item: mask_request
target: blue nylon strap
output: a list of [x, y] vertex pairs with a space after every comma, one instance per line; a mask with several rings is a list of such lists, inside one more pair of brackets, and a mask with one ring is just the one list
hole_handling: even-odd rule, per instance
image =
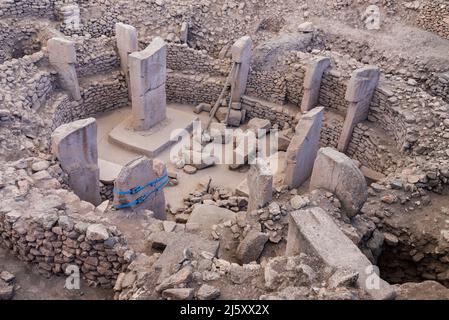
[[167, 176], [167, 174], [164, 175], [151, 181], [145, 185], [143, 186], [138, 186], [127, 191], [121, 191], [114, 189], [113, 192], [119, 195], [131, 195], [136, 194], [145, 189], [149, 187], [151, 187], [155, 185], [166, 178]]
[[[118, 206], [114, 205], [115, 209], [121, 209], [131, 207], [142, 203], [152, 194], [159, 191], [168, 183], [169, 179], [165, 174], [165, 178], [158, 186], [157, 184], [156, 188], [144, 194], [138, 198], [134, 201], [130, 203], [123, 204]], [[164, 178], [164, 175], [163, 177], [160, 178]]]

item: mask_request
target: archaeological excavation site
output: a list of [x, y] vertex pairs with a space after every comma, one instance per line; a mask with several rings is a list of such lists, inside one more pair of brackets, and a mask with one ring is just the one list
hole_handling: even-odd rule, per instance
[[0, 300], [198, 300], [449, 300], [449, 2], [445, 0], [0, 0]]

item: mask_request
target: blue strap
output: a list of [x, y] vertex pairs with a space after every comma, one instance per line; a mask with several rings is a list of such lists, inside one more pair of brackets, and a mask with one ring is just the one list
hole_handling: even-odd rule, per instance
[[121, 191], [114, 189], [113, 192], [119, 195], [131, 195], [136, 194], [145, 189], [149, 187], [151, 187], [155, 185], [166, 178], [167, 176], [167, 174], [165, 174], [159, 178], [153, 180], [143, 186], [138, 186], [127, 191]]
[[[157, 184], [156, 188], [144, 194], [138, 198], [134, 201], [133, 202], [119, 205], [114, 205], [115, 209], [121, 209], [130, 207], [141, 204], [142, 203], [152, 194], [159, 191], [168, 183], [169, 179], [166, 175], [165, 175], [165, 179], [158, 185]], [[160, 177], [163, 178], [164, 178], [164, 177]]]

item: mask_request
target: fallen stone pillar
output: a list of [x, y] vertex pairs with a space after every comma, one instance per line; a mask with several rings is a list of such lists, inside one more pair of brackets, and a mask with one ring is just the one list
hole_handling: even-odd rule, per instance
[[326, 265], [337, 269], [341, 268], [354, 270], [359, 274], [357, 282], [359, 287], [363, 289], [374, 299], [382, 300], [387, 299], [394, 299], [395, 295], [394, 288], [384, 281], [379, 276], [374, 270], [375, 268], [364, 254], [360, 250], [339, 228], [328, 214], [321, 208], [316, 207], [308, 209], [291, 212], [289, 216], [289, 227], [286, 252], [286, 256], [294, 256], [303, 253], [319, 257]]
[[120, 59], [121, 68], [125, 76], [129, 91], [130, 97], [131, 95], [130, 80], [128, 62], [129, 58], [128, 58], [131, 53], [138, 51], [138, 47], [137, 30], [133, 26], [121, 23], [116, 23], [115, 28], [116, 37], [116, 41], [118, 52]]
[[261, 159], [257, 159], [255, 164], [251, 166], [247, 178], [249, 189], [248, 212], [261, 208], [271, 202], [272, 198], [273, 175], [269, 166], [265, 161]]
[[296, 188], [300, 186], [309, 178], [312, 173], [314, 163], [319, 147], [320, 139], [321, 125], [323, 118], [323, 107], [319, 107], [313, 109], [302, 116], [296, 128], [296, 132], [287, 150], [286, 157], [286, 167], [284, 183], [291, 188]]
[[324, 72], [330, 65], [330, 58], [326, 57], [318, 57], [311, 61], [307, 66], [303, 85], [303, 89], [304, 89], [301, 106], [301, 111], [306, 112], [316, 106], [318, 102], [321, 83], [322, 77]]
[[129, 55], [129, 63], [130, 81], [132, 101], [132, 108], [133, 126], [135, 130], [147, 130], [158, 124], [166, 119], [166, 66], [167, 46], [162, 38], [156, 37], [146, 49]]
[[60, 84], [62, 88], [68, 91], [72, 99], [77, 100], [81, 99], [79, 84], [75, 66], [77, 60], [76, 57], [76, 52], [74, 42], [63, 38], [50, 38], [47, 43], [50, 64], [57, 70]]
[[164, 163], [158, 160], [150, 159], [146, 157], [141, 157], [132, 161], [122, 168], [114, 183], [114, 195], [113, 204], [116, 209], [147, 210], [154, 212], [155, 218], [162, 220], [166, 220], [165, 201], [165, 196], [163, 192], [163, 188], [168, 181], [167, 171]]
[[314, 165], [310, 185], [310, 190], [322, 188], [335, 194], [341, 202], [346, 212], [349, 217], [355, 216], [360, 210], [367, 199], [367, 183], [361, 171], [350, 158], [343, 154], [332, 148], [327, 147], [319, 149]]
[[377, 87], [380, 75], [379, 68], [374, 66], [371, 66], [355, 70], [347, 86], [345, 98], [349, 103], [348, 109], [342, 131], [339, 140], [337, 149], [342, 152], [345, 152], [351, 139], [354, 127], [360, 122], [365, 120], [368, 116], [370, 105], [374, 92]]
[[236, 41], [233, 45], [231, 50], [233, 63], [237, 64], [236, 74], [232, 80], [231, 87], [232, 85], [232, 93], [231, 100], [234, 104], [240, 102], [242, 96], [246, 90], [247, 82], [250, 68], [252, 45], [252, 39], [248, 36], [244, 36]]
[[62, 168], [67, 174], [69, 179], [69, 185], [75, 194], [79, 196], [81, 200], [87, 201], [98, 206], [101, 202], [99, 182], [98, 152], [97, 147], [97, 127], [95, 118], [89, 118], [62, 125], [52, 133], [52, 148], [53, 152], [59, 160]]

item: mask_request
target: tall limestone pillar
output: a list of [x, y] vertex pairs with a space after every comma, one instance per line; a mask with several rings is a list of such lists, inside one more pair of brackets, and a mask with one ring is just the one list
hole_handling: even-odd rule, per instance
[[248, 36], [244, 36], [236, 41], [233, 45], [231, 50], [233, 63], [237, 64], [236, 65], [236, 73], [231, 83], [232, 87], [232, 94], [231, 99], [232, 103], [239, 103], [242, 96], [246, 90], [250, 67], [252, 47], [252, 39]]
[[68, 91], [72, 99], [77, 100], [81, 99], [79, 84], [75, 66], [77, 60], [76, 57], [76, 52], [74, 42], [64, 38], [50, 38], [47, 43], [50, 64], [57, 70], [60, 84], [62, 88]]
[[99, 180], [98, 153], [97, 144], [97, 126], [95, 118], [88, 118], [62, 125], [55, 130], [52, 135], [52, 146], [53, 152], [58, 159], [63, 170], [67, 173], [69, 180], [69, 184], [75, 194], [79, 196], [81, 200], [87, 201], [98, 206], [101, 202]]
[[368, 116], [370, 105], [374, 92], [377, 87], [380, 75], [379, 67], [370, 66], [355, 70], [347, 86], [345, 98], [349, 103], [348, 109], [342, 131], [339, 140], [337, 149], [341, 152], [345, 152], [351, 139], [354, 127], [360, 122], [365, 120]]
[[135, 52], [129, 55], [129, 62], [130, 82], [132, 101], [132, 121], [134, 129], [140, 131], [148, 130], [166, 119], [166, 66], [167, 46], [162, 38], [156, 37], [147, 48], [141, 51]]
[[330, 65], [330, 58], [326, 57], [317, 57], [310, 62], [307, 66], [303, 86], [303, 94], [301, 106], [301, 111], [306, 112], [315, 107], [318, 103], [322, 77], [324, 72]]
[[121, 23], [116, 23], [115, 27], [116, 39], [116, 43], [120, 60], [121, 68], [125, 76], [129, 91], [131, 97], [131, 90], [130, 85], [129, 78], [128, 58], [131, 53], [138, 51], [138, 45], [137, 30], [133, 26]]
[[292, 188], [296, 188], [302, 185], [311, 175], [319, 147], [320, 139], [321, 126], [323, 118], [323, 107], [317, 107], [304, 114], [300, 119], [297, 125], [295, 134], [287, 150], [286, 157], [286, 166], [284, 182], [287, 185]]

